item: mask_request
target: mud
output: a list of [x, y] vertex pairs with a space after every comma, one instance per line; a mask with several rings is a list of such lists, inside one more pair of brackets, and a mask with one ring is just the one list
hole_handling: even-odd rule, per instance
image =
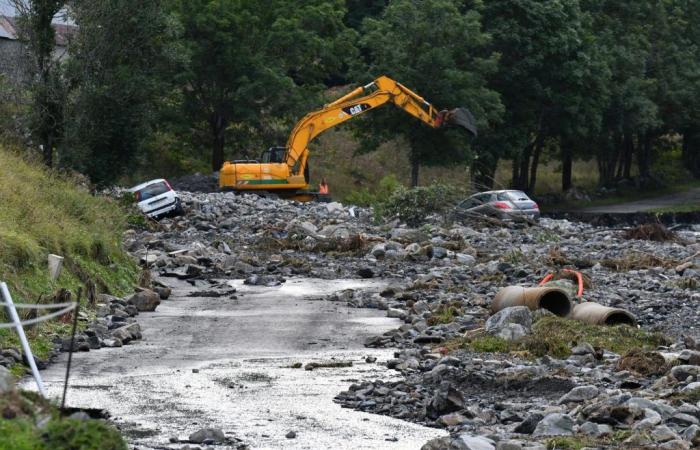
[[[246, 286], [239, 280], [227, 283], [237, 290], [237, 299], [191, 297], [199, 288], [182, 281], [167, 279], [174, 289], [172, 299], [162, 303], [156, 312], [139, 315], [144, 337], [141, 342], [121, 348], [74, 354], [74, 366], [68, 398], [69, 407], [105, 408], [135, 447], [142, 449], [180, 448], [184, 444], [169, 444], [170, 437], [186, 440], [190, 433], [206, 427], [221, 428], [229, 439], [238, 439], [254, 448], [418, 448], [427, 440], [445, 433], [388, 417], [342, 409], [331, 400], [347, 383], [377, 378], [391, 378], [395, 373], [378, 364], [392, 357], [391, 350], [364, 349], [362, 342], [366, 337], [397, 327], [399, 322], [385, 317], [382, 311], [349, 308], [321, 300], [308, 300], [347, 288], [380, 290], [385, 284], [374, 280], [290, 280], [278, 287]], [[60, 361], [42, 374], [51, 397], [60, 397], [65, 366], [65, 353]], [[353, 361], [350, 367], [318, 368], [309, 372], [294, 365], [329, 361]], [[290, 431], [297, 432], [295, 440], [284, 437]], [[364, 362], [367, 356], [377, 357], [377, 363]], [[25, 380], [25, 387], [32, 388], [30, 380]]]

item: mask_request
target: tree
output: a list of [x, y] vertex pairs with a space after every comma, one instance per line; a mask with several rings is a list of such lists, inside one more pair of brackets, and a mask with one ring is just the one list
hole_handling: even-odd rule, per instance
[[68, 71], [72, 90], [69, 107], [70, 127], [62, 163], [88, 174], [97, 184], [110, 184], [129, 168], [135, 166], [138, 156], [143, 153], [145, 142], [152, 130], [159, 102], [168, 91], [167, 78], [175, 61], [181, 58], [177, 45], [178, 24], [165, 13], [160, 0], [74, 0], [71, 5], [71, 13], [80, 29], [73, 46]]
[[30, 124], [32, 134], [41, 145], [44, 163], [49, 166], [53, 166], [53, 153], [63, 134], [64, 109], [65, 93], [61, 71], [60, 62], [53, 56], [56, 39], [56, 35], [52, 22], [57, 15], [65, 5], [65, 0], [10, 0], [10, 4], [18, 11], [19, 15], [18, 27], [21, 40], [26, 43], [30, 57], [27, 69], [30, 76], [30, 83], [29, 87], [32, 99], [32, 104], [30, 112]]
[[[569, 143], [587, 127], [595, 128], [600, 121], [599, 109], [591, 99], [591, 92], [604, 97], [605, 93], [601, 88], [605, 83], [607, 72], [601, 69], [592, 56], [589, 31], [586, 27], [587, 18], [581, 10], [578, 0], [567, 1], [555, 0], [493, 0], [486, 3], [484, 14], [484, 27], [493, 37], [492, 48], [501, 55], [498, 73], [490, 79], [490, 86], [501, 94], [506, 110], [505, 121], [492, 131], [491, 146], [498, 152], [496, 157], [505, 156], [513, 159], [512, 186], [519, 189], [534, 191], [538, 165], [545, 147], [557, 148], [560, 136], [570, 136]], [[568, 146], [563, 156], [570, 166], [572, 158]]]
[[630, 179], [633, 159], [636, 153], [641, 176], [648, 178], [651, 162], [651, 139], [662, 124], [660, 120], [658, 105], [653, 98], [657, 81], [652, 67], [654, 39], [651, 35], [654, 26], [651, 22], [664, 22], [664, 10], [656, 7], [661, 4], [655, 0], [625, 1], [600, 0], [582, 0], [583, 7], [594, 19], [598, 51], [603, 55], [611, 75], [607, 88], [609, 95], [604, 109], [602, 129], [595, 139], [600, 185], [611, 185], [615, 180]]
[[[411, 0], [393, 0], [379, 18], [368, 18], [363, 22], [361, 44], [362, 48], [370, 57], [365, 77], [369, 79], [385, 74], [397, 80], [440, 108], [468, 107], [474, 114], [480, 127], [485, 128], [498, 121], [502, 110], [498, 94], [486, 86], [486, 78], [496, 70], [497, 56], [485, 50], [490, 39], [481, 29], [480, 16], [481, 2], [476, 1], [467, 6], [456, 0], [427, 0], [419, 2]], [[420, 165], [446, 165], [450, 163], [469, 161], [473, 156], [466, 133], [431, 129], [406, 118], [402, 112], [386, 108], [364, 119], [361, 134], [364, 138], [364, 149], [375, 148], [379, 142], [400, 136], [406, 138], [410, 148], [409, 158], [412, 166], [412, 185], [417, 186]]]
[[236, 153], [246, 155], [249, 145], [262, 135], [280, 137], [288, 132], [286, 125], [317, 100], [316, 94], [323, 89], [323, 81], [342, 71], [346, 62], [356, 54], [354, 43], [356, 34], [343, 24], [344, 2], [337, 0], [292, 1], [272, 0], [263, 9], [259, 2], [251, 0], [182, 0], [177, 3], [178, 14], [184, 26], [184, 37], [191, 55], [191, 62], [183, 81], [186, 113], [201, 135], [207, 136], [211, 150], [212, 170], [217, 171], [222, 166], [227, 143], [232, 136]]
[[700, 178], [700, 105], [697, 100], [700, 96], [700, 31], [697, 26], [700, 16], [700, 3], [690, 0], [673, 0], [664, 3], [666, 10], [666, 25], [662, 30], [666, 30], [661, 41], [664, 46], [654, 53], [656, 57], [654, 67], [658, 67], [658, 94], [661, 117], [664, 123], [665, 131], [680, 134], [682, 141], [682, 160], [685, 167], [695, 178]]

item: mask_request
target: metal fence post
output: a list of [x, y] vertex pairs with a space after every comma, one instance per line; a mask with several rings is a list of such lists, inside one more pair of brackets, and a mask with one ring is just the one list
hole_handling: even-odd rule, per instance
[[39, 391], [44, 398], [47, 397], [44, 385], [35, 362], [33, 355], [22, 326], [21, 321], [18, 315], [6, 283], [4, 282], [0, 282], [0, 290], [5, 301], [9, 305], [7, 307], [18, 334], [28, 363], [31, 369]]

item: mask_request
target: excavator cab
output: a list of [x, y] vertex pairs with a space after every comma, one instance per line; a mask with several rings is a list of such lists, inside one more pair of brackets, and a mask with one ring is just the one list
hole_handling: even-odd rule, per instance
[[286, 148], [284, 147], [270, 147], [270, 148], [262, 152], [260, 159], [261, 163], [281, 163], [285, 162], [285, 158]]

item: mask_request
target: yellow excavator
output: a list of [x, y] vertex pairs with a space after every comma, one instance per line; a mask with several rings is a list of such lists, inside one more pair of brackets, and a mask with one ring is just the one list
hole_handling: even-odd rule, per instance
[[385, 76], [381, 76], [371, 83], [356, 89], [318, 110], [308, 114], [296, 124], [285, 147], [272, 147], [262, 153], [260, 160], [225, 161], [219, 175], [220, 190], [244, 192], [264, 192], [276, 194], [281, 197], [302, 201], [313, 201], [319, 194], [308, 191], [309, 187], [308, 145], [313, 139], [326, 130], [370, 110], [390, 102], [433, 128], [454, 125], [461, 126], [476, 137], [477, 131], [473, 115], [465, 108], [439, 111], [423, 98], [401, 84]]

